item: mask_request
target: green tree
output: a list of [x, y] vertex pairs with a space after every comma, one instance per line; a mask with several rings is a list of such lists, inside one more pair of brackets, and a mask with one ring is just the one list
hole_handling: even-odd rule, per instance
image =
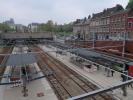
[[44, 31], [51, 32], [55, 30], [55, 28], [54, 30], [55, 26], [52, 20], [51, 20], [47, 21], [47, 23], [44, 23], [39, 25], [39, 29], [40, 31]]
[[47, 22], [47, 23], [40, 24], [39, 26], [39, 30], [42, 31], [52, 32], [56, 32], [58, 34], [62, 36], [67, 35], [72, 33], [73, 29], [73, 23], [66, 24], [62, 25], [57, 25], [59, 24], [55, 23], [51, 20], [50, 20], [48, 21]]
[[129, 0], [129, 2], [126, 8], [127, 9], [133, 9], [133, 0]]
[[13, 31], [13, 29], [12, 29], [6, 24], [0, 23], [0, 31], [3, 32]]
[[46, 28], [46, 24], [43, 23], [38, 26], [39, 31], [46, 31], [45, 26]]
[[71, 23], [67, 24], [64, 24], [63, 27], [63, 31], [66, 32], [72, 32], [73, 30], [73, 24]]
[[54, 29], [54, 25], [52, 20], [49, 20], [46, 24], [46, 31], [52, 32]]

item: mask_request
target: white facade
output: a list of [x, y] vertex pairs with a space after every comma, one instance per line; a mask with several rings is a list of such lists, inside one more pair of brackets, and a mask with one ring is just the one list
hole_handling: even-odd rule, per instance
[[40, 24], [36, 23], [31, 23], [33, 24], [29, 24], [28, 27], [30, 32], [38, 32], [38, 25]]

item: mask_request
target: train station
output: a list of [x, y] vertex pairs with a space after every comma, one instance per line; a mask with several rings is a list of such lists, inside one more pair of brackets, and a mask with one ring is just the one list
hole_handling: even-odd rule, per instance
[[[13, 6], [8, 6], [9, 8], [14, 6], [19, 8], [23, 6], [19, 4], [24, 4], [24, 7], [33, 7], [25, 10], [25, 13], [20, 17], [21, 14], [17, 12], [17, 9], [8, 10], [17, 15], [16, 22], [12, 19], [0, 22], [0, 100], [132, 100], [133, 96], [133, 5], [133, 0], [125, 1], [114, 2], [113, 0], [108, 1], [99, 2], [95, 0], [87, 2], [88, 3], [82, 2], [78, 3], [78, 1], [74, 2], [67, 2], [70, 1], [59, 2], [59, 0], [51, 2], [52, 6], [48, 2], [40, 0], [40, 2], [30, 1], [26, 3], [22, 0], [18, 1], [14, 0], [18, 4], [15, 6], [15, 2], [7, 2]], [[68, 24], [65, 23], [65, 19], [70, 18], [67, 16], [65, 18], [62, 15], [58, 16], [60, 20], [56, 16], [59, 12], [64, 15], [69, 12], [78, 17], [73, 17], [74, 20]], [[49, 11], [50, 9], [49, 16], [45, 15], [46, 19], [38, 16], [42, 16], [42, 8], [44, 7], [44, 3], [48, 4], [48, 9], [45, 4], [45, 8]], [[87, 12], [84, 7], [86, 5], [87, 9], [91, 9], [88, 17], [80, 18], [87, 14], [83, 14]], [[58, 11], [52, 13], [50, 18], [50, 13], [57, 8], [61, 3], [60, 7], [65, 7]], [[58, 23], [48, 19], [48, 18], [55, 19], [60, 22], [62, 19], [64, 24], [58, 24]], [[34, 22], [31, 23], [27, 22], [33, 19], [35, 20], [39, 19], [38, 23]], [[24, 18], [26, 12], [32, 19]], [[6, 1], [3, 1], [3, 5], [2, 8], [6, 6]], [[71, 12], [73, 9], [77, 9], [77, 12]], [[31, 13], [38, 11], [36, 15]], [[70, 9], [66, 7], [69, 3]], [[91, 7], [91, 3], [95, 7], [96, 8]], [[41, 21], [49, 20], [45, 23]], [[98, 8], [102, 7], [102, 11]], [[97, 8], [99, 10], [92, 10]], [[0, 9], [0, 14], [2, 13], [4, 15]], [[17, 23], [24, 23], [24, 25]], [[78, 6], [79, 4], [78, 8], [73, 8]], [[82, 6], [84, 9], [82, 12]], [[7, 12], [5, 8], [5, 13]], [[46, 15], [48, 13], [45, 11]], [[34, 6], [31, 4], [34, 3]], [[70, 6], [72, 3], [72, 7]]]
[[[111, 100], [131, 100], [133, 96], [132, 91], [133, 88], [132, 83], [132, 76], [133, 70], [132, 72], [133, 63], [132, 58], [122, 57], [118, 55], [105, 52], [96, 49], [112, 47], [113, 46], [106, 46], [87, 48], [79, 47], [83, 44], [76, 44], [69, 40], [66, 40], [65, 43], [61, 43], [54, 40], [52, 35], [48, 37], [46, 32], [42, 39], [42, 36], [32, 37], [32, 39], [29, 37], [23, 37], [19, 39], [14, 37], [15, 38], [8, 38], [2, 37], [1, 46], [5, 48], [1, 51], [1, 56], [3, 60], [1, 60], [1, 70], [3, 67], [3, 74], [1, 77], [1, 97], [5, 100], [12, 100], [17, 99], [21, 100], [24, 98], [27, 100], [46, 100], [44, 99], [53, 100], [63, 99], [74, 100], [82, 99]], [[17, 97], [14, 95], [19, 95]], [[5, 41], [6, 38], [6, 43]]]

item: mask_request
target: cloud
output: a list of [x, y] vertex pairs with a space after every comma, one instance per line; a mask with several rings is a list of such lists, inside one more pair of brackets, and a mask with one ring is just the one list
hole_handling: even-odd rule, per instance
[[128, 0], [0, 0], [0, 21], [6, 20], [10, 18], [14, 18], [16, 23], [29, 24], [27, 23], [36, 22], [45, 22], [50, 19], [62, 24], [63, 23], [68, 23], [75, 20], [77, 18], [82, 18], [89, 15], [89, 14], [96, 13], [101, 11], [105, 8], [111, 7], [116, 5], [120, 3], [121, 4], [125, 7], [127, 4]]

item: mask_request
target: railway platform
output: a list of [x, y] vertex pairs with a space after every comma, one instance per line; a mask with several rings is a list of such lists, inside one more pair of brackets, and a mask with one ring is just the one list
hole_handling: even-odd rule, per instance
[[[56, 54], [55, 52], [51, 52], [57, 49], [55, 47], [49, 48], [45, 46], [40, 46], [43, 50], [48, 51], [52, 51], [47, 53], [51, 54], [50, 55], [59, 60], [65, 64], [69, 67], [74, 70], [87, 79], [101, 88], [105, 88], [118, 84], [122, 82], [121, 74], [117, 72], [116, 71], [112, 77], [110, 72], [110, 74], [109, 77], [106, 70], [105, 72], [105, 68], [100, 68], [100, 70], [94, 71], [89, 72], [83, 69], [82, 69], [76, 65], [70, 62], [70, 57], [73, 56], [69, 53], [68, 53], [65, 55]], [[133, 87], [132, 89], [129, 85], [129, 87], [127, 87], [127, 93], [128, 93], [126, 97], [122, 95], [124, 94], [123, 93], [121, 89], [114, 90], [110, 92], [111, 94], [119, 100], [132, 100], [133, 96]]]
[[5, 89], [4, 93], [3, 98], [2, 100], [59, 100], [57, 99], [56, 98], [56, 97], [52, 90], [49, 86], [49, 85], [46, 80], [47, 79], [42, 79], [39, 81], [35, 81], [31, 83], [31, 84], [27, 86], [28, 90], [29, 90], [28, 97], [23, 97], [21, 91], [22, 91], [20, 87], [11, 88], [9, 87], [5, 87]]
[[[27, 97], [23, 97], [22, 93], [22, 89], [21, 86], [15, 87], [9, 86], [11, 85], [5, 86], [1, 86], [0, 89], [0, 95], [1, 99], [0, 100], [58, 100], [52, 89], [49, 84], [47, 80], [45, 79], [47, 78], [41, 78], [43, 79], [36, 80], [32, 82], [31, 81], [28, 85], [27, 83], [28, 95]], [[35, 63], [36, 67], [39, 67], [36, 65]]]

